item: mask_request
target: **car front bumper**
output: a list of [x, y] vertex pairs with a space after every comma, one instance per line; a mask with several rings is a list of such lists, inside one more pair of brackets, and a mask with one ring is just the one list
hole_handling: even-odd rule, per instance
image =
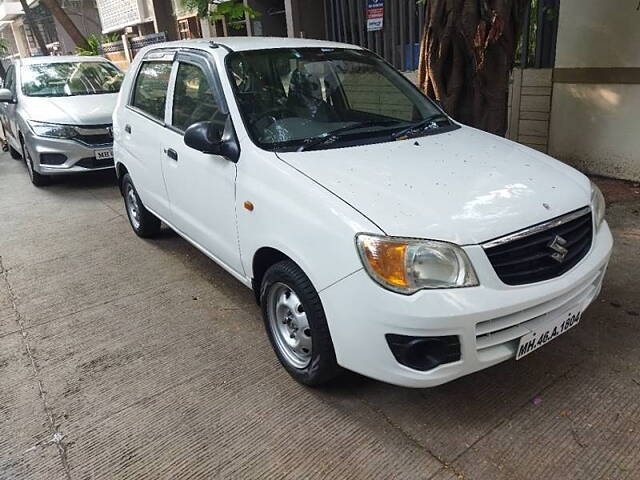
[[[34, 170], [43, 175], [60, 175], [110, 169], [114, 169], [114, 162], [113, 158], [105, 160], [96, 160], [96, 151], [113, 149], [112, 144], [88, 145], [72, 140], [41, 137], [29, 132], [26, 136], [25, 148], [28, 148], [33, 162]], [[49, 164], [45, 163], [48, 155], [64, 155], [66, 158], [62, 164]]]
[[[546, 315], [560, 315], [569, 307], [577, 307], [583, 311], [599, 294], [613, 245], [612, 234], [605, 221], [594, 238], [591, 250], [573, 269], [554, 279], [528, 285], [508, 286], [500, 281], [482, 248], [478, 246], [464, 247], [479, 275], [479, 287], [439, 290], [424, 290], [409, 296], [400, 295], [382, 288], [362, 269], [320, 292], [335, 350], [338, 363], [345, 368], [375, 379], [402, 386], [419, 388], [436, 386], [515, 357], [519, 339], [530, 332], [526, 325]], [[444, 364], [427, 371], [422, 371], [407, 367], [396, 360], [386, 339], [387, 334], [421, 337], [457, 336], [460, 343], [460, 360]]]

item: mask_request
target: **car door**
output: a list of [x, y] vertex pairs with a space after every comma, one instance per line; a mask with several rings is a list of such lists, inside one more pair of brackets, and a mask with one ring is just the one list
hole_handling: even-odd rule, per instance
[[[6, 139], [14, 149], [20, 151], [20, 144], [16, 133], [17, 129], [16, 109], [17, 103], [2, 103], [1, 105], [0, 115], [3, 131]], [[14, 100], [17, 98], [16, 93], [16, 73], [14, 65], [10, 65], [6, 73], [6, 79], [4, 83], [4, 87], [12, 92], [14, 96]]]
[[173, 62], [173, 54], [151, 54], [142, 60], [138, 67], [126, 108], [122, 111], [123, 119], [118, 121], [122, 129], [123, 140], [119, 142], [127, 158], [126, 164], [135, 186], [145, 206], [165, 220], [170, 220], [170, 207], [162, 172], [162, 158], [161, 139], [167, 130], [164, 126], [167, 96]]
[[180, 52], [176, 57], [170, 91], [171, 107], [168, 113], [167, 132], [163, 137], [163, 172], [171, 205], [173, 226], [219, 262], [235, 272], [243, 274], [237, 235], [235, 200], [236, 164], [222, 156], [203, 153], [184, 145], [184, 132], [189, 126], [201, 121], [207, 121], [231, 128], [227, 107], [212, 59], [206, 54]]

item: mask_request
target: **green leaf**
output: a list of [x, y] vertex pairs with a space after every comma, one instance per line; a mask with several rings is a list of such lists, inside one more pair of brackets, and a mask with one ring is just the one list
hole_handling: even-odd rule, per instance
[[212, 6], [212, 10], [209, 12], [209, 0], [181, 0], [182, 6], [189, 10], [196, 11], [199, 18], [203, 19], [208, 18], [211, 23], [216, 21], [225, 20], [231, 28], [240, 28], [232, 23], [243, 20], [247, 18], [253, 19], [259, 17], [260, 13], [250, 7], [245, 5], [241, 0], [226, 0]]
[[104, 35], [100, 35], [93, 33], [86, 37], [87, 44], [86, 48], [82, 47], [76, 47], [76, 54], [82, 56], [97, 56], [101, 55], [100, 46], [105, 43], [110, 43], [119, 40], [119, 36], [115, 33]]

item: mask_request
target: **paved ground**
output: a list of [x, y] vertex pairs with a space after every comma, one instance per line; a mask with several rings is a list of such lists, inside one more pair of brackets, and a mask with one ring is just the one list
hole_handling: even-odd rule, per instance
[[587, 313], [581, 326], [520, 362], [511, 362], [432, 390], [399, 389], [350, 374], [330, 389], [311, 390], [294, 383], [277, 363], [266, 338], [252, 294], [170, 231], [155, 241], [142, 241], [132, 234], [111, 174], [68, 179], [41, 190], [30, 186], [23, 164], [1, 155], [0, 166], [0, 479], [238, 478], [319, 478], [543, 479], [640, 478], [640, 357], [638, 273], [640, 265], [640, 191], [628, 183], [603, 181], [612, 201], [608, 215], [616, 237], [616, 250], [601, 298]]

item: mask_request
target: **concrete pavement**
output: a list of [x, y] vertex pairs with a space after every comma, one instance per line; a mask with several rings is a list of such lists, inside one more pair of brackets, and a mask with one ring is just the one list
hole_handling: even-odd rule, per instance
[[640, 189], [622, 182], [600, 181], [612, 201], [607, 214], [616, 238], [615, 252], [601, 297], [586, 313], [580, 326], [519, 362], [512, 361], [432, 390], [411, 390], [385, 385], [350, 373], [330, 388], [311, 390], [297, 384], [281, 369], [268, 343], [252, 293], [168, 229], [159, 239], [143, 241], [131, 232], [112, 174], [62, 179], [43, 189], [31, 187], [23, 164], [2, 153], [0, 157], [0, 479], [366, 478], [483, 479], [640, 479], [640, 301], [638, 275], [640, 264]]

